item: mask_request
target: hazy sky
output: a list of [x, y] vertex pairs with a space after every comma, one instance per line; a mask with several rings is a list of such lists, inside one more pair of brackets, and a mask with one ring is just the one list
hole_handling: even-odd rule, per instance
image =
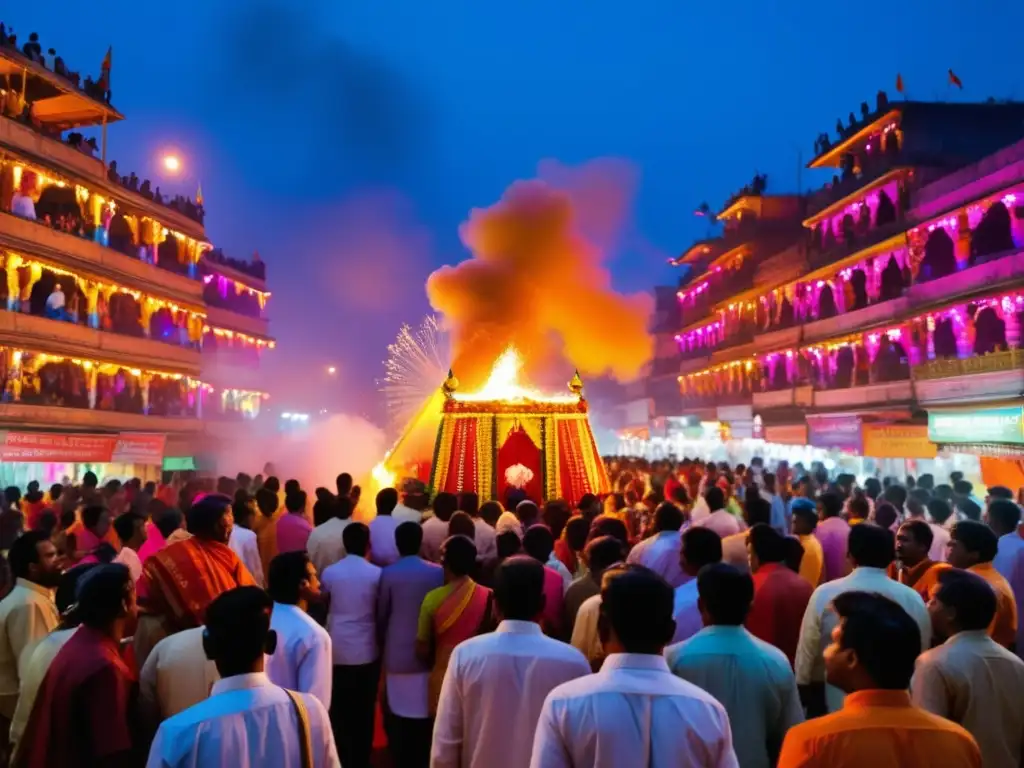
[[[112, 101], [129, 119], [110, 130], [111, 154], [122, 170], [154, 175], [162, 148], [179, 147], [191, 177], [162, 188], [191, 193], [202, 182], [210, 239], [231, 254], [244, 256], [258, 249], [270, 272], [272, 333], [280, 340], [269, 374], [277, 405], [324, 405], [372, 413], [381, 360], [401, 321], [416, 322], [428, 311], [423, 285], [432, 268], [467, 257], [456, 230], [472, 207], [491, 205], [512, 181], [533, 176], [540, 161], [553, 158], [570, 165], [605, 156], [628, 159], [638, 176], [632, 223], [613, 252], [614, 283], [623, 290], [644, 290], [675, 277], [664, 261], [705, 231], [691, 212], [704, 199], [714, 207], [758, 171], [768, 174], [770, 191], [794, 190], [799, 156], [809, 159], [814, 138], [884, 87], [892, 99], [898, 71], [911, 98], [1024, 98], [1024, 77], [1019, 50], [1024, 4], [922, 0], [889, 3], [777, 2], [685, 3], [678, 0], [517, 0], [505, 3], [451, 0], [430, 3], [390, 0], [177, 0], [171, 3], [49, 1], [45, 4], [5, 3], [0, 18], [25, 38], [33, 30], [73, 68], [96, 74], [108, 45], [113, 44]], [[951, 66], [964, 82], [963, 94], [948, 91], [946, 71]], [[804, 187], [820, 185], [822, 177], [804, 171]], [[321, 374], [328, 363], [340, 367], [335, 380]]]

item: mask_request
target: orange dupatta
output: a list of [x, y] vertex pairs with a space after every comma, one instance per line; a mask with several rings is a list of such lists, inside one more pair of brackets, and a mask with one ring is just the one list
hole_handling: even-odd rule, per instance
[[452, 652], [459, 643], [480, 633], [489, 616], [492, 596], [491, 590], [476, 583], [467, 576], [444, 600], [436, 611], [433, 618], [434, 640], [434, 662], [429, 679], [429, 697], [431, 714], [436, 714], [442, 684]]

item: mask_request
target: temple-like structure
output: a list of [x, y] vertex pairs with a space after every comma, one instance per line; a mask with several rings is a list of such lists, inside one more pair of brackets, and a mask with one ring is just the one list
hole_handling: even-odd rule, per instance
[[234, 438], [232, 424], [256, 417], [264, 396], [256, 370], [262, 353], [273, 346], [266, 316], [267, 288], [263, 263], [227, 258], [207, 241], [202, 200], [162, 194], [158, 186], [116, 167], [107, 157], [108, 129], [124, 117], [110, 104], [108, 59], [86, 78], [59, 59], [46, 59], [29, 44], [19, 48], [6, 36], [0, 40], [0, 310], [0, 483], [22, 485], [29, 479], [59, 481], [64, 475], [77, 480], [87, 468], [109, 476], [155, 477], [166, 459], [178, 459], [177, 466], [190, 466], [194, 457], [217, 450]]

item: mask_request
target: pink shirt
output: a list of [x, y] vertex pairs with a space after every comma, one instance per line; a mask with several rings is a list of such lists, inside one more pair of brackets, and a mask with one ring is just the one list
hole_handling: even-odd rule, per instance
[[309, 537], [313, 527], [302, 513], [289, 513], [283, 515], [276, 524], [277, 544], [277, 553], [306, 550]]
[[562, 577], [557, 571], [544, 565], [544, 586], [545, 604], [542, 615], [542, 624], [547, 634], [554, 637], [560, 637], [564, 608], [564, 585]]

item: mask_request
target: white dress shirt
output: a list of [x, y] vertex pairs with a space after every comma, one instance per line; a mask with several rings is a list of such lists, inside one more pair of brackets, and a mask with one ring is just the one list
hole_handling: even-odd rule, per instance
[[46, 304], [46, 308], [54, 311], [65, 308], [66, 304], [66, 297], [62, 290], [55, 290], [47, 297]]
[[136, 550], [123, 545], [113, 562], [125, 565], [129, 570], [133, 580], [137, 583], [142, 574], [142, 564]]
[[682, 584], [685, 578], [680, 566], [681, 534], [679, 530], [673, 531], [661, 531], [652, 536], [637, 543], [629, 553], [627, 557], [627, 563], [643, 565], [661, 575], [674, 588]]
[[57, 627], [59, 615], [50, 589], [23, 578], [18, 578], [13, 589], [0, 603], [0, 715], [9, 718], [13, 717], [20, 689], [19, 666], [24, 663], [23, 654], [32, 651], [37, 643]]
[[[799, 686], [825, 681], [823, 651], [831, 642], [832, 631], [838, 623], [838, 618], [830, 604], [840, 594], [853, 591], [861, 591], [878, 594], [891, 599], [902, 607], [917, 623], [921, 632], [922, 652], [930, 648], [932, 631], [930, 618], [922, 598], [915, 590], [888, 577], [886, 571], [878, 568], [857, 567], [849, 575], [826, 583], [816, 588], [812, 595], [802, 621], [795, 662], [796, 679]], [[841, 709], [845, 695], [841, 690], [826, 684], [826, 701], [829, 713]]]
[[910, 687], [914, 703], [926, 710], [957, 723], [969, 731], [978, 744], [985, 768], [1020, 768], [1024, 751], [1024, 709], [1021, 704], [1024, 687], [1024, 661], [992, 640], [985, 630], [958, 633], [944, 643], [918, 657]]
[[[233, 676], [216, 682], [209, 698], [164, 722], [159, 729], [150, 750], [147, 768], [209, 768], [213, 766], [272, 766], [276, 768], [302, 768], [299, 724], [292, 700], [284, 690], [272, 684], [264, 673]], [[316, 696], [300, 694], [309, 712], [313, 768], [341, 768], [327, 712]]]
[[571, 637], [571, 645], [581, 652], [591, 662], [603, 657], [603, 648], [598, 631], [598, 621], [602, 599], [600, 594], [588, 598], [581, 604], [577, 614]]
[[699, 766], [703, 768], [733, 768], [739, 766], [733, 748], [729, 719], [724, 707], [705, 691], [672, 675], [663, 657], [647, 654], [612, 654], [606, 659], [600, 672], [565, 683], [554, 689], [545, 702], [536, 731], [530, 768], [610, 768], [674, 766]]
[[421, 548], [421, 558], [436, 563], [440, 561], [440, 552], [441, 546], [448, 536], [448, 523], [443, 521], [436, 517], [430, 517], [422, 522], [423, 537]]
[[58, 652], [66, 644], [77, 628], [63, 630], [55, 630], [41, 640], [27, 656], [27, 660], [23, 660], [20, 670], [20, 694], [10, 728], [10, 743], [15, 746], [20, 739], [26, 727], [40, 687], [47, 671]]
[[735, 752], [742, 768], [771, 768], [788, 729], [802, 722], [804, 718], [794, 674], [787, 657], [777, 648], [755, 637], [742, 626], [708, 626], [685, 642], [666, 648], [665, 655], [669, 667], [674, 674], [706, 691], [725, 707], [731, 723], [736, 724], [733, 734]]
[[206, 699], [219, 678], [214, 662], [206, 658], [202, 643], [204, 627], [197, 627], [173, 634], [158, 642], [147, 658], [139, 675], [139, 690], [140, 706], [152, 720], [163, 721]]
[[378, 515], [369, 522], [370, 540], [370, 558], [372, 563], [380, 567], [384, 567], [397, 561], [400, 556], [395, 539], [395, 532], [400, 522], [391, 515]]
[[332, 643], [329, 633], [297, 606], [275, 602], [271, 618], [271, 627], [277, 634], [277, 645], [274, 653], [266, 658], [265, 669], [268, 678], [275, 684], [287, 689], [315, 695], [326, 708], [330, 708], [332, 685]]
[[399, 524], [406, 522], [421, 523], [422, 519], [422, 512], [411, 508], [401, 503], [399, 503], [392, 512], [392, 517], [397, 520]]
[[341, 560], [346, 554], [343, 542], [343, 531], [353, 521], [349, 519], [340, 519], [335, 517], [328, 520], [313, 529], [307, 541], [307, 551], [311, 561], [316, 568], [318, 574], [323, 574], [328, 567]]
[[497, 546], [496, 542], [497, 532], [486, 521], [478, 517], [473, 519], [475, 528], [474, 541], [477, 551], [477, 561], [484, 563], [492, 562], [497, 559]]
[[731, 513], [723, 509], [711, 513], [699, 519], [693, 519], [693, 526], [706, 527], [716, 532], [723, 540], [727, 537], [741, 532], [745, 530], [746, 526], [741, 520]]
[[532, 742], [526, 735], [534, 733], [546, 696], [558, 685], [590, 673], [590, 666], [582, 654], [571, 646], [543, 635], [540, 626], [533, 622], [504, 620], [493, 633], [471, 638], [458, 645], [451, 656], [442, 687], [434, 729], [431, 756], [431, 768], [529, 768]]
[[245, 566], [258, 586], [264, 587], [264, 571], [258, 548], [257, 536], [255, 532], [236, 524], [232, 529], [229, 539], [228, 545], [236, 554]]
[[333, 664], [348, 666], [370, 664], [380, 656], [377, 641], [376, 612], [381, 569], [364, 558], [353, 555], [348, 555], [329, 567], [321, 575], [321, 591], [330, 596], [327, 627], [331, 639]]
[[934, 523], [928, 523], [933, 533], [933, 541], [929, 551], [928, 557], [934, 562], [946, 562], [946, 548], [951, 536], [949, 531], [941, 525]]
[[692, 637], [703, 629], [703, 621], [698, 606], [698, 579], [694, 577], [675, 589], [673, 617], [676, 623], [676, 627], [672, 642], [677, 643]]

